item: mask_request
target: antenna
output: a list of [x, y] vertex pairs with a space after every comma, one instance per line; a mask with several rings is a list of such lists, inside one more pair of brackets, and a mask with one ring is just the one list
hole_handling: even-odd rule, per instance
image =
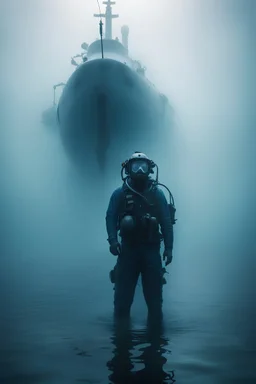
[[102, 59], [104, 58], [103, 45], [103, 28], [102, 15], [100, 7], [99, 1], [97, 0], [98, 5], [100, 14], [98, 15], [93, 15], [99, 17], [100, 17], [99, 28], [100, 37], [101, 43], [101, 47]]

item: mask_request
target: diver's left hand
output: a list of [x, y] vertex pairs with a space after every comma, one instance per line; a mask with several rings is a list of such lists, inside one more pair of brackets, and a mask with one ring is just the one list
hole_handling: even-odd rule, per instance
[[165, 261], [165, 266], [169, 265], [172, 261], [173, 258], [172, 251], [171, 249], [165, 249], [164, 253], [163, 254], [163, 261]]

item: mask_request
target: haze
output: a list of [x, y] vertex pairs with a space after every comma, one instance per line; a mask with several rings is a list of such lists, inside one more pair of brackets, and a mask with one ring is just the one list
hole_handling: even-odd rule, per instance
[[[160, 91], [168, 96], [176, 114], [176, 127], [170, 134], [170, 147], [174, 152], [160, 171], [160, 180], [169, 186], [175, 197], [178, 221], [175, 230], [174, 262], [169, 269], [168, 284], [165, 288], [165, 305], [167, 316], [167, 337], [172, 340], [173, 356], [166, 357], [168, 370], [174, 369], [181, 383], [235, 383], [231, 373], [250, 384], [255, 378], [251, 362], [253, 347], [255, 307], [255, 170], [255, 25], [256, 3], [252, 0], [185, 0], [131, 1], [119, 0], [113, 9], [121, 18], [114, 20], [113, 36], [120, 36], [120, 27], [126, 23], [130, 28], [129, 46], [131, 55], [147, 66], [147, 75]], [[0, 354], [0, 369], [4, 383], [71, 382], [86, 377], [106, 381], [106, 362], [109, 352], [100, 352], [102, 347], [108, 347], [112, 310], [112, 288], [107, 275], [116, 261], [108, 252], [105, 228], [105, 213], [110, 193], [120, 184], [119, 174], [101, 190], [97, 190], [97, 176], [94, 185], [83, 185], [68, 161], [56, 132], [47, 130], [40, 124], [41, 112], [52, 104], [52, 84], [66, 81], [73, 71], [70, 58], [79, 52], [82, 41], [89, 43], [99, 37], [98, 20], [92, 17], [98, 10], [97, 1], [79, 0], [1, 0], [1, 48], [2, 52], [1, 89], [1, 182], [0, 203], [2, 236], [0, 269], [1, 305], [0, 325], [4, 336]], [[134, 308], [134, 321], [138, 328], [142, 327], [145, 308], [139, 287]], [[93, 357], [82, 364], [72, 357], [72, 348], [87, 348]], [[61, 371], [64, 379], [58, 382], [54, 374]], [[226, 351], [220, 353], [223, 336]]]

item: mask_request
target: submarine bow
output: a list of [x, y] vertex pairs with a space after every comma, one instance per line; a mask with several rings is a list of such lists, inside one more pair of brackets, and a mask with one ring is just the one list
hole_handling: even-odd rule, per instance
[[[139, 62], [131, 59], [128, 53], [127, 27], [122, 27], [124, 45], [117, 39], [109, 39], [97, 40], [89, 46], [86, 59], [73, 73], [64, 87], [59, 103], [57, 113], [61, 138], [66, 151], [74, 163], [87, 174], [94, 173], [96, 168], [103, 173], [111, 159], [120, 160], [138, 148], [146, 152], [155, 152], [155, 148], [163, 149], [163, 144], [166, 138], [166, 129], [169, 130], [171, 122], [171, 110], [167, 98], [160, 94], [145, 76], [145, 71]], [[104, 51], [104, 58], [102, 54], [102, 42]]]

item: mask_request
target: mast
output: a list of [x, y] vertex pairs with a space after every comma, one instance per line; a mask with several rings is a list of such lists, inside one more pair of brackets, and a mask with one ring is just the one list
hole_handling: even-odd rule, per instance
[[104, 2], [102, 3], [106, 5], [106, 10], [105, 14], [102, 13], [98, 14], [94, 14], [94, 17], [98, 17], [105, 18], [106, 22], [105, 33], [105, 38], [108, 39], [112, 39], [112, 19], [117, 18], [120, 16], [117, 14], [112, 14], [112, 5], [116, 4], [116, 2], [115, 1], [107, 0], [108, 1], [102, 1]]

